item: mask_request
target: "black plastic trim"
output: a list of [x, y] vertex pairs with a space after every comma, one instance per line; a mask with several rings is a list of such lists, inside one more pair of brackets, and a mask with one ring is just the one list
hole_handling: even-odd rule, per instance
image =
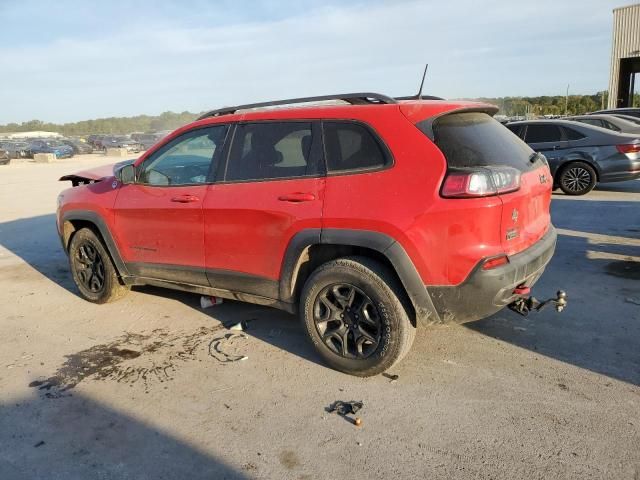
[[209, 287], [241, 293], [256, 295], [267, 298], [271, 298], [275, 300], [279, 298], [279, 282], [268, 278], [235, 271], [219, 269], [206, 269], [197, 267], [180, 265], [134, 262], [126, 264], [131, 274], [136, 277], [190, 285], [194, 286]]
[[321, 229], [307, 229], [296, 234], [290, 241], [287, 247], [283, 261], [280, 277], [279, 293], [279, 297], [282, 301], [290, 303], [295, 303], [294, 293], [295, 280], [297, 276], [303, 254], [309, 247], [316, 244], [320, 244], [321, 233]]
[[141, 262], [128, 262], [126, 266], [131, 275], [138, 277], [152, 278], [177, 283], [183, 283], [202, 286], [210, 286], [205, 270], [201, 268], [180, 265], [166, 264], [160, 264]]
[[226, 107], [210, 111], [200, 116], [197, 120], [229, 114], [233, 114], [239, 110], [244, 110], [291, 104], [306, 103], [334, 100], [341, 100], [351, 104], [398, 104], [397, 100], [388, 96], [371, 92], [361, 92], [357, 93], [337, 94], [330, 95], [306, 97], [271, 101]]
[[98, 229], [104, 241], [118, 273], [122, 277], [129, 276], [129, 272], [119, 253], [119, 251], [105, 222], [96, 212], [88, 210], [68, 210], [62, 217], [62, 224], [58, 227], [62, 230], [59, 231], [65, 252], [68, 254], [68, 244], [66, 246], [62, 237], [64, 230], [64, 223], [68, 221], [80, 220], [81, 221], [87, 221], [95, 225]]
[[277, 308], [288, 312], [294, 314], [296, 313], [296, 306], [292, 304], [288, 304], [272, 298], [263, 297], [258, 295], [226, 290], [220, 288], [177, 282], [173, 282], [154, 278], [136, 277], [129, 277], [124, 281], [128, 285], [148, 285], [189, 292], [197, 294], [213, 296], [261, 305]]
[[444, 322], [464, 323], [481, 319], [493, 314], [500, 310], [517, 299], [518, 295], [513, 294], [513, 290], [520, 285], [533, 286], [541, 276], [552, 257], [555, 250], [557, 235], [555, 228], [551, 225], [547, 233], [536, 243], [522, 252], [509, 257], [509, 263], [494, 269], [483, 270], [482, 265], [486, 259], [480, 261], [465, 280], [460, 284], [453, 286], [427, 286], [428, 290], [434, 304], [440, 316]]
[[287, 249], [281, 275], [280, 286], [281, 300], [287, 302], [294, 302], [292, 287], [295, 283], [297, 272], [295, 267], [304, 251], [313, 244], [342, 245], [364, 247], [374, 250], [382, 254], [391, 262], [415, 309], [417, 318], [422, 323], [437, 323], [440, 319], [424, 284], [412, 261], [402, 246], [393, 238], [383, 233], [365, 230], [335, 229], [322, 229], [318, 240], [318, 230], [303, 231], [294, 236]]

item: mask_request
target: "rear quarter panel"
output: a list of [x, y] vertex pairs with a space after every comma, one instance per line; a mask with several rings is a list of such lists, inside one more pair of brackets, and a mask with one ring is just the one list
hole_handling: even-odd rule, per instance
[[445, 199], [440, 197], [439, 190], [446, 171], [446, 161], [440, 150], [403, 115], [368, 115], [364, 112], [357, 119], [369, 124], [378, 134], [391, 150], [395, 162], [393, 168], [371, 173], [335, 175], [327, 177], [323, 215], [323, 228], [361, 229], [382, 232], [396, 239], [408, 253], [425, 285], [450, 285], [462, 282], [481, 258], [502, 252], [500, 237], [502, 202], [498, 197], [475, 199]]

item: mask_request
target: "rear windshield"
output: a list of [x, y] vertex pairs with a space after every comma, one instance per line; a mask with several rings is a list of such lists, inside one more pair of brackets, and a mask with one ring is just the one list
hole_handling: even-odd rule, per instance
[[[436, 120], [433, 125], [434, 141], [443, 153], [450, 167], [459, 168], [485, 166], [510, 166], [522, 171], [530, 169], [533, 165], [530, 161], [534, 152], [529, 146], [507, 128], [485, 113], [475, 112], [465, 112], [446, 115]], [[419, 122], [416, 127], [422, 128]]]

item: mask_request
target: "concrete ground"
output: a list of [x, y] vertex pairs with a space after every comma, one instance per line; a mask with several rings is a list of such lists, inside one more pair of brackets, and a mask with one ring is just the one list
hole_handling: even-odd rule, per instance
[[[570, 305], [561, 316], [550, 309], [525, 319], [507, 311], [466, 326], [448, 326], [419, 330], [410, 356], [390, 373], [399, 377], [354, 378], [326, 368], [310, 348], [295, 317], [277, 310], [230, 302], [202, 311], [198, 296], [142, 287], [115, 303], [98, 307], [78, 298], [54, 226], [55, 197], [66, 185], [55, 180], [63, 174], [114, 160], [95, 154], [45, 165], [21, 162], [0, 169], [0, 479], [45, 478], [49, 479], [352, 478], [504, 478], [639, 479], [640, 471], [640, 181], [606, 185], [580, 199], [554, 193], [553, 220], [560, 232], [557, 253], [534, 292], [540, 297], [552, 296], [559, 286], [569, 293]], [[324, 409], [337, 400], [362, 400], [361, 427]], [[245, 336], [232, 336], [221, 324], [248, 321]]]

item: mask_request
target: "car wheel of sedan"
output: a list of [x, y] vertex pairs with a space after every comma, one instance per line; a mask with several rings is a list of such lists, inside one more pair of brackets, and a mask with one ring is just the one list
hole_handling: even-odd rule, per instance
[[390, 368], [404, 357], [412, 345], [416, 330], [407, 313], [407, 301], [397, 278], [387, 267], [373, 260], [362, 257], [347, 257], [328, 262], [317, 268], [306, 281], [301, 297], [301, 316], [310, 340], [318, 352], [331, 367], [346, 373], [364, 377], [379, 374]]
[[597, 182], [597, 176], [595, 171], [592, 166], [584, 162], [571, 162], [563, 168], [560, 174], [558, 182], [561, 189], [566, 195], [583, 195], [593, 190]]
[[116, 300], [126, 293], [129, 289], [120, 283], [117, 272], [108, 253], [99, 237], [89, 227], [78, 230], [73, 236], [69, 246], [69, 258], [72, 275], [75, 283], [79, 290], [82, 297], [91, 302], [101, 304]]

